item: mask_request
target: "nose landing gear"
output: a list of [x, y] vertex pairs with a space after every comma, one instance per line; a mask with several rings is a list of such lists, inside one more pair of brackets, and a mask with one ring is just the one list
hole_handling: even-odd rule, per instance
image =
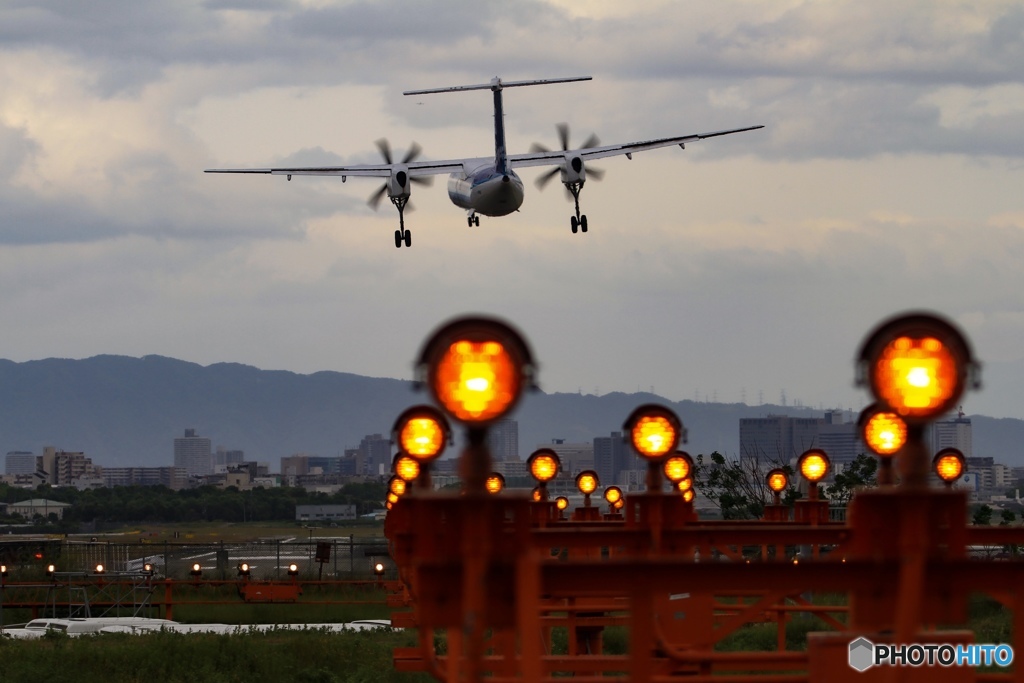
[[396, 248], [402, 247], [404, 242], [405, 247], [411, 247], [411, 231], [404, 228], [404, 211], [410, 197], [406, 196], [390, 197], [389, 198], [399, 212], [400, 222], [400, 228], [395, 231], [395, 244]]
[[584, 184], [584, 180], [577, 182], [566, 182], [565, 185], [567, 189], [573, 197], [575, 206], [575, 216], [572, 216], [570, 221], [571, 229], [574, 235], [579, 230], [586, 234], [587, 230], [587, 219], [586, 215], [581, 215], [580, 211], [579, 198], [580, 193]]

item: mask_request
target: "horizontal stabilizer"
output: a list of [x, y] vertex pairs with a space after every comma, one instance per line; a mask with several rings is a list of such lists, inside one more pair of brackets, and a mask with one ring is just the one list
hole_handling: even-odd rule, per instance
[[499, 90], [510, 87], [514, 87], [560, 83], [592, 80], [592, 77], [577, 77], [516, 81], [502, 81], [499, 77], [495, 77], [490, 83], [473, 85], [456, 86], [441, 88], [404, 91], [403, 95], [414, 95], [477, 90]]

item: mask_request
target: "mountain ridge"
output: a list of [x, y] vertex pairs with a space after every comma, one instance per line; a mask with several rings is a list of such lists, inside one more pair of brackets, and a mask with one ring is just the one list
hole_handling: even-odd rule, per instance
[[[388, 434], [398, 413], [412, 405], [429, 401], [425, 392], [413, 392], [414, 382], [327, 370], [304, 374], [283, 370], [264, 370], [240, 363], [218, 362], [207, 366], [153, 354], [140, 357], [103, 354], [84, 359], [53, 358], [20, 362], [0, 359], [0, 449], [41, 452], [44, 445], [84, 453], [102, 466], [165, 466], [173, 463], [173, 439], [192, 427], [216, 446], [245, 450], [247, 459], [269, 461], [275, 470], [281, 457], [301, 452], [326, 456], [339, 455], [369, 434]], [[682, 447], [695, 455], [716, 450], [735, 457], [738, 451], [738, 419], [768, 415], [821, 416], [823, 411], [803, 407], [671, 401], [650, 393], [614, 392], [602, 395], [532, 392], [524, 396], [512, 418], [519, 420], [521, 457], [556, 438], [582, 443], [620, 430], [631, 410], [645, 402], [660, 402], [677, 411], [689, 432], [689, 443]], [[1024, 465], [1024, 420], [992, 417], [972, 416], [974, 455], [990, 455], [1010, 466]]]

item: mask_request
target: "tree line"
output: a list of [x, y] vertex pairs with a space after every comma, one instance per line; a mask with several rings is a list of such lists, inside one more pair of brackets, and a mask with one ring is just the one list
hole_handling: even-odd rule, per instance
[[[30, 491], [0, 483], [0, 500], [11, 504], [32, 498], [42, 498], [71, 504], [64, 510], [62, 527], [82, 523], [195, 522], [268, 522], [295, 521], [296, 505], [356, 505], [357, 515], [366, 514], [382, 508], [387, 486], [381, 482], [348, 483], [334, 494], [312, 492], [296, 487], [257, 488], [243, 491], [235, 487], [222, 488], [207, 486], [174, 491], [164, 486], [121, 486], [83, 490], [67, 487], [56, 488], [44, 485]], [[8, 516], [6, 522], [31, 521]]]

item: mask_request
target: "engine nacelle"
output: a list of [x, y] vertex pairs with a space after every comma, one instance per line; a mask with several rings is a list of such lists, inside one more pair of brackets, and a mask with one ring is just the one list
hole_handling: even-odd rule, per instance
[[586, 180], [585, 166], [582, 158], [577, 155], [566, 155], [565, 162], [562, 168], [561, 179], [561, 183], [582, 183]]
[[389, 197], [407, 197], [410, 195], [411, 185], [407, 168], [399, 166], [393, 169], [392, 174], [388, 177], [387, 184], [387, 190]]

